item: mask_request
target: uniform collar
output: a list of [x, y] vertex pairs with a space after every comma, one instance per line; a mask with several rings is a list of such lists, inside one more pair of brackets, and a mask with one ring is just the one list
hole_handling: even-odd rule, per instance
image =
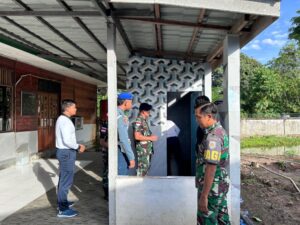
[[138, 117], [144, 120], [147, 120], [139, 113]]
[[216, 122], [216, 123], [209, 127], [204, 129], [205, 133], [206, 134], [210, 132], [216, 128], [216, 127], [220, 126], [220, 122]]
[[118, 106], [118, 112], [122, 114], [124, 114], [124, 111], [120, 108]]

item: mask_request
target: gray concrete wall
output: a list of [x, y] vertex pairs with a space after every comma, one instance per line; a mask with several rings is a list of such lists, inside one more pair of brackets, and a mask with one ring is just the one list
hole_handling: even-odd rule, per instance
[[300, 135], [300, 119], [272, 119], [268, 120], [262, 119], [263, 120], [253, 119], [242, 119], [241, 122], [241, 136], [243, 137], [256, 136], [265, 136], [274, 135], [278, 136], [293, 135]]
[[195, 181], [194, 177], [147, 177], [143, 178], [139, 177], [118, 177], [116, 181], [117, 188], [116, 191], [116, 206], [116, 225], [184, 225], [196, 224], [197, 196], [197, 191], [195, 187]]
[[89, 148], [93, 146], [96, 138], [96, 124], [83, 124], [83, 129], [81, 130], [76, 130], [76, 134], [77, 142], [80, 143], [85, 144], [87, 148]]
[[[26, 131], [24, 132], [9, 132], [0, 134], [0, 144], [1, 148], [0, 161], [0, 169], [8, 167], [16, 164], [21, 165], [28, 163], [30, 161], [30, 157], [38, 153], [38, 131]], [[77, 130], [76, 133], [77, 141], [84, 144], [88, 147], [92, 147], [94, 143], [95, 139], [96, 131], [96, 124], [84, 124], [82, 130]]]
[[37, 153], [38, 149], [37, 142], [38, 138], [37, 131], [27, 131], [23, 132], [19, 132], [15, 133], [16, 132], [1, 133], [0, 136], [0, 145], [2, 150], [0, 156], [0, 167], [6, 167], [16, 163], [20, 164], [25, 164], [29, 162], [29, 157], [34, 154]]
[[130, 118], [131, 122], [137, 117], [139, 104], [143, 102], [147, 102], [153, 106], [153, 110], [151, 112], [151, 118], [150, 122], [152, 126], [158, 126], [167, 119], [167, 92], [199, 92], [203, 91], [203, 87], [204, 83], [203, 80], [206, 73], [211, 73], [211, 69], [206, 64], [200, 63], [189, 63], [179, 60], [158, 59], [154, 58], [133, 56], [128, 60], [127, 75], [127, 81], [126, 85], [128, 91], [134, 94], [133, 105]]

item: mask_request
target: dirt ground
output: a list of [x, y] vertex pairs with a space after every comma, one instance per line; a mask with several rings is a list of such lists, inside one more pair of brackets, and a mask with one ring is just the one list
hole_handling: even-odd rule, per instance
[[291, 181], [287, 179], [272, 173], [263, 168], [262, 166], [286, 176], [292, 178], [300, 190], [300, 157], [291, 157], [275, 156], [247, 155], [243, 154], [241, 158], [241, 194], [242, 200], [241, 207], [241, 211], [248, 213], [248, 217], [252, 220], [253, 224], [276, 225], [300, 225], [300, 194], [294, 186]]

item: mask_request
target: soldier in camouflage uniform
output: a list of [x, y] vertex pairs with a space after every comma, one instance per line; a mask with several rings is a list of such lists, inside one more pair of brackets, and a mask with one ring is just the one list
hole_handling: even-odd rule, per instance
[[147, 175], [147, 173], [150, 167], [151, 156], [153, 153], [153, 141], [157, 141], [157, 136], [152, 134], [151, 130], [150, 130], [148, 125], [147, 120], [150, 114], [150, 110], [152, 109], [152, 106], [146, 103], [141, 103], [140, 107], [139, 108], [139, 114], [137, 118], [133, 124], [133, 129], [137, 155], [137, 176], [143, 176]]
[[205, 133], [203, 141], [199, 144], [196, 159], [196, 186], [198, 190], [198, 200], [197, 221], [197, 225], [226, 225], [230, 224], [227, 206], [227, 194], [229, 187], [229, 180], [228, 173], [226, 169], [229, 163], [228, 136], [220, 123], [216, 121], [217, 111], [217, 107], [212, 103], [207, 103], [194, 109], [195, 113], [196, 119], [200, 126], [204, 129]]
[[102, 184], [105, 195], [104, 199], [108, 199], [108, 122], [106, 121], [101, 121], [100, 134], [100, 144], [102, 148], [102, 152], [103, 170], [103, 177]]

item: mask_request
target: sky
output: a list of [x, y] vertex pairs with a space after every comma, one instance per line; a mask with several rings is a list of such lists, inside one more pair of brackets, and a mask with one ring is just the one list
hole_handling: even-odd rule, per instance
[[297, 16], [296, 10], [300, 10], [300, 0], [281, 0], [280, 16], [278, 19], [262, 32], [254, 39], [242, 48], [242, 52], [264, 64], [273, 58], [277, 57], [280, 50], [288, 41], [288, 34], [289, 34], [288, 30], [291, 26], [291, 18]]

